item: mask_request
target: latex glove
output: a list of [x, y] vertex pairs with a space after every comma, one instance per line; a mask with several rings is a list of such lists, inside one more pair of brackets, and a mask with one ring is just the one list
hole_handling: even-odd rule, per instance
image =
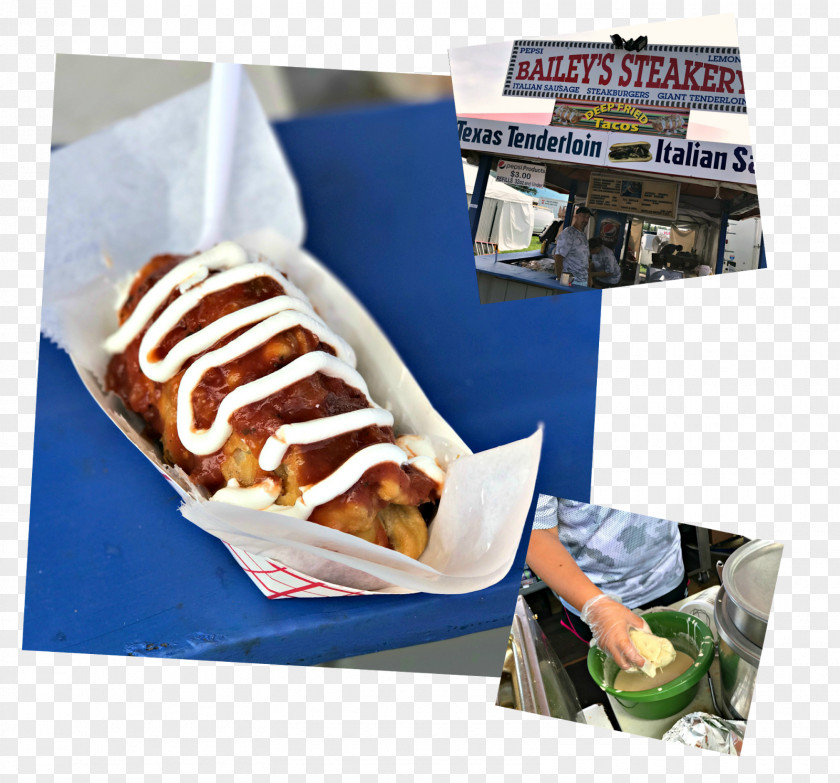
[[593, 643], [599, 648], [610, 655], [622, 669], [642, 668], [646, 661], [629, 638], [630, 626], [650, 633], [648, 625], [643, 619], [626, 607], [617, 599], [602, 593], [589, 600], [582, 608], [581, 619], [590, 627], [593, 637]]

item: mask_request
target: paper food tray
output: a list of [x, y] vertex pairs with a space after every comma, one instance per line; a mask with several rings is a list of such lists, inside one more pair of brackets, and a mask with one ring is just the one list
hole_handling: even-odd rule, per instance
[[[42, 331], [70, 353], [82, 381], [107, 415], [175, 487], [183, 500], [180, 510], [187, 519], [222, 540], [264, 594], [271, 597], [404, 593], [408, 592], [465, 593], [494, 585], [510, 570], [519, 543], [535, 485], [542, 435], [539, 430], [527, 439], [474, 455], [430, 403], [381, 330], [355, 298], [323, 265], [299, 248], [304, 220], [288, 204], [298, 208], [296, 186], [251, 88], [243, 90], [239, 127], [248, 144], [237, 148], [236, 166], [250, 175], [231, 179], [232, 218], [225, 228], [229, 237], [264, 256], [305, 292], [322, 318], [353, 347], [373, 399], [394, 414], [396, 434], [419, 434], [431, 440], [438, 460], [447, 470], [447, 479], [437, 515], [430, 526], [429, 544], [419, 561], [344, 533], [290, 517], [208, 501], [179, 468], [163, 464], [157, 445], [147, 441], [115, 395], [103, 393], [101, 383], [108, 359], [101, 342], [116, 329], [115, 286], [156, 252], [191, 252], [191, 213], [201, 212], [200, 187], [188, 192], [180, 184], [184, 178], [197, 177], [205, 128], [196, 119], [208, 97], [200, 87], [56, 153], [52, 164]], [[142, 231], [160, 210], [160, 181], [170, 182], [179, 199], [166, 205], [168, 231], [151, 244]], [[141, 167], [126, 159], [125, 187], [109, 182], [107, 192], [96, 172], [102, 165], [112, 169], [138, 145], [145, 149]], [[144, 239], [142, 260], [125, 248], [124, 234]], [[173, 156], [165, 143], [170, 134], [178, 135], [178, 154]], [[156, 149], [148, 149], [148, 136], [160, 138]], [[279, 191], [284, 210], [276, 209]], [[235, 208], [240, 202], [254, 209]]]

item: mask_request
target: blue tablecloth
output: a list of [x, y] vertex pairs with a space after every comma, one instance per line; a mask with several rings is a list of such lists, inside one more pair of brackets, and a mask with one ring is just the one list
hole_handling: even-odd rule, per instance
[[[483, 306], [479, 304], [453, 104], [442, 103], [311, 116], [275, 125], [300, 185], [309, 227], [306, 247], [330, 266], [380, 323], [435, 406], [475, 452], [530, 435], [541, 421], [546, 426], [538, 490], [587, 501], [589, 495], [601, 296], [556, 297]], [[98, 409], [77, 378], [66, 356], [44, 340], [40, 349], [33, 481], [23, 643], [24, 649], [259, 662], [305, 664], [446, 638], [510, 624], [524, 558], [524, 538], [511, 573], [495, 587], [462, 596], [427, 595], [268, 600], [262, 596], [219, 541], [185, 521], [177, 511], [178, 499], [168, 485]]]

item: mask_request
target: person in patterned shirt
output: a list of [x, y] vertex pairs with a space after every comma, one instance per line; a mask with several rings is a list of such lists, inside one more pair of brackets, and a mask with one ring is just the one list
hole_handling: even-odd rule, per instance
[[552, 590], [564, 606], [562, 624], [584, 641], [592, 639], [624, 669], [643, 666], [644, 662], [629, 637], [630, 626], [647, 630], [646, 623], [630, 610], [671, 604], [687, 594], [687, 583], [677, 523], [540, 494], [526, 558], [529, 566]]
[[588, 238], [586, 232], [592, 213], [587, 207], [579, 207], [576, 211], [571, 223], [557, 238], [554, 255], [555, 271], [558, 281], [564, 272], [570, 274], [575, 282], [580, 285], [587, 285], [589, 274], [589, 253]]
[[621, 281], [621, 269], [612, 250], [605, 245], [601, 239], [597, 237], [589, 240], [589, 248], [591, 260], [589, 287], [607, 288], [615, 286]]

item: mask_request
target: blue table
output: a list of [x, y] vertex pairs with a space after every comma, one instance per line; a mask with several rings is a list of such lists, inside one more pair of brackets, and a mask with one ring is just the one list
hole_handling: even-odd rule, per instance
[[[295, 119], [275, 126], [301, 187], [309, 227], [308, 250], [329, 264], [378, 320], [433, 403], [475, 452], [529, 435], [540, 421], [545, 424], [545, 445], [538, 482], [539, 490], [582, 500], [589, 498], [600, 307], [600, 296], [558, 297], [493, 306], [479, 305], [453, 105], [447, 102], [423, 106], [393, 107]], [[220, 542], [181, 518], [175, 493], [95, 406], [63, 353], [41, 341], [23, 647], [38, 650], [294, 664], [310, 664], [509, 625], [525, 555], [524, 538], [509, 576], [492, 588], [461, 596], [377, 596], [331, 599], [265, 600]]]

